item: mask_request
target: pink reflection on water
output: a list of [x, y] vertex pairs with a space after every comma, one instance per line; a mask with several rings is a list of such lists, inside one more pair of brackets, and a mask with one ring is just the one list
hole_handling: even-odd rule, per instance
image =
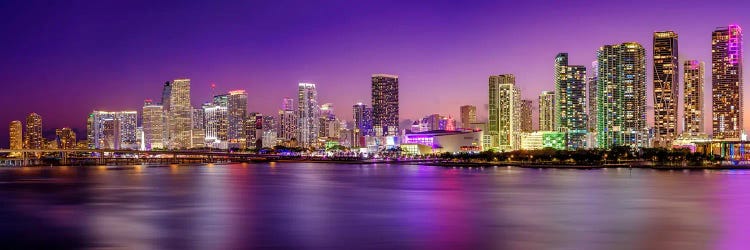
[[[750, 246], [750, 238], [747, 233], [750, 231], [750, 216], [747, 215], [750, 210], [750, 196], [747, 190], [750, 190], [750, 181], [746, 180], [748, 176], [746, 171], [728, 171], [724, 177], [720, 182], [721, 188], [717, 190], [719, 217], [722, 232], [719, 236], [716, 249], [722, 249], [726, 250], [733, 249], [748, 249]], [[746, 190], [741, 192], [738, 190]]]

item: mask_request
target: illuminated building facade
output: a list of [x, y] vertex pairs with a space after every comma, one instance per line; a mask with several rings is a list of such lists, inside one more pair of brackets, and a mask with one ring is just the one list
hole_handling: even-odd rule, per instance
[[460, 107], [460, 114], [461, 124], [462, 128], [469, 128], [470, 124], [478, 122], [477, 121], [476, 106], [470, 105], [465, 105]]
[[532, 100], [521, 100], [520, 117], [521, 120], [520, 125], [521, 132], [531, 132], [533, 131], [532, 112]]
[[568, 53], [559, 53], [555, 59], [555, 104], [554, 118], [555, 120], [554, 131], [565, 132], [567, 148], [573, 150], [586, 147], [585, 138], [587, 132], [588, 122], [586, 100], [586, 67], [579, 65], [568, 65]]
[[597, 128], [597, 124], [596, 120], [598, 115], [597, 112], [597, 92], [598, 70], [598, 61], [593, 61], [591, 70], [592, 76], [588, 80], [587, 98], [588, 102], [588, 133], [595, 133]]
[[555, 95], [554, 91], [543, 91], [539, 96], [539, 131], [554, 131], [555, 113]]
[[25, 142], [24, 144], [26, 149], [44, 149], [44, 140], [42, 132], [43, 132], [42, 121], [42, 117], [36, 113], [30, 113], [26, 118], [26, 125]]
[[[9, 128], [9, 145], [11, 150], [20, 150], [24, 148], [23, 130], [23, 126], [21, 121], [15, 120], [10, 123]], [[19, 157], [23, 155], [20, 153], [12, 153], [8, 156], [13, 157]]]
[[353, 134], [352, 138], [354, 141], [353, 145], [358, 147], [362, 147], [366, 146], [364, 137], [374, 135], [373, 130], [372, 113], [372, 109], [365, 104], [361, 103], [358, 103], [352, 106], [353, 114], [353, 119], [354, 123]]
[[164, 105], [169, 108], [166, 110], [168, 123], [168, 148], [175, 149], [180, 149], [189, 148], [192, 144], [192, 109], [190, 95], [190, 79], [177, 79], [170, 82], [171, 86], [168, 105]]
[[505, 151], [511, 151], [520, 148], [520, 92], [515, 82], [515, 76], [511, 74], [503, 74], [505, 75], [489, 76], [489, 119], [487, 132], [489, 136], [489, 145], [485, 145], [485, 149], [491, 149]]
[[278, 139], [280, 139], [286, 142], [291, 140], [297, 137], [297, 117], [294, 108], [293, 104], [294, 100], [291, 98], [284, 98], [281, 109], [279, 111], [279, 117], [278, 124], [279, 126], [277, 135]]
[[216, 105], [213, 103], [205, 103], [202, 108], [203, 108], [205, 123], [205, 146], [213, 148], [226, 149], [228, 148], [227, 140], [228, 116], [227, 106]]
[[163, 149], [165, 145], [164, 142], [164, 137], [165, 119], [163, 107], [162, 105], [155, 104], [150, 100], [146, 100], [143, 107], [142, 114], [143, 143], [145, 150], [159, 149]]
[[743, 68], [742, 31], [739, 25], [731, 25], [730, 26], [717, 28], [712, 34], [712, 111], [713, 115], [712, 120], [714, 139], [740, 139], [741, 133], [743, 127], [742, 104], [743, 79], [742, 75]]
[[402, 144], [412, 144], [428, 146], [432, 149], [432, 153], [438, 153], [447, 152], [451, 153], [464, 152], [478, 152], [482, 151], [482, 145], [483, 131], [434, 131], [415, 133], [406, 133], [401, 141]]
[[229, 147], [232, 148], [239, 148], [244, 149], [247, 145], [246, 141], [247, 137], [245, 127], [245, 122], [247, 118], [248, 106], [248, 98], [245, 90], [237, 90], [228, 92], [227, 101], [228, 123], [228, 128], [227, 132]]
[[62, 149], [75, 149], [77, 145], [76, 134], [71, 128], [65, 127], [66, 128], [56, 129], [55, 132], [56, 136], [57, 148]]
[[678, 53], [678, 35], [672, 31], [662, 31], [653, 33], [653, 51], [654, 117], [654, 146], [670, 148], [674, 139], [676, 139], [678, 131], [677, 119], [678, 115], [679, 68]]
[[131, 149], [135, 150], [139, 149], [136, 130], [137, 128], [137, 111], [121, 111], [117, 112], [95, 111], [90, 115], [93, 117], [92, 138], [95, 149], [113, 149], [117, 150], [124, 149]]
[[297, 113], [298, 133], [297, 140], [302, 147], [307, 147], [316, 146], [319, 127], [318, 117], [319, 113], [319, 108], [317, 102], [317, 96], [316, 85], [312, 83], [299, 83], [298, 88], [298, 100]]
[[607, 149], [617, 146], [648, 147], [648, 133], [646, 129], [646, 87], [645, 50], [640, 44], [633, 42], [622, 43], [622, 44], [602, 46], [597, 53], [598, 72], [597, 87], [597, 136], [596, 140], [599, 147]]
[[374, 74], [372, 77], [372, 109], [373, 129], [376, 136], [396, 136], [399, 132], [399, 79], [397, 75], [381, 74]]
[[703, 101], [704, 78], [705, 74], [705, 64], [696, 60], [686, 60], [683, 65], [684, 77], [684, 133], [689, 134], [694, 136], [703, 133], [704, 124]]

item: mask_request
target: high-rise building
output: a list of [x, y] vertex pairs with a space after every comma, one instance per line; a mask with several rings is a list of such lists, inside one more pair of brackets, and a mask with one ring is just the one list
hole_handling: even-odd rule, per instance
[[515, 76], [511, 74], [503, 74], [505, 75], [489, 76], [489, 119], [487, 133], [489, 138], [483, 138], [483, 141], [488, 142], [484, 147], [486, 149], [491, 149], [507, 151], [515, 150], [520, 148], [520, 91], [515, 83]]
[[215, 95], [213, 98], [213, 105], [221, 106], [224, 107], [228, 107], [228, 102], [229, 94], [221, 94], [219, 95]]
[[531, 132], [533, 131], [532, 104], [532, 100], [521, 100], [520, 117], [521, 120], [520, 125], [521, 132]]
[[[21, 121], [15, 120], [10, 123], [9, 128], [9, 138], [10, 142], [9, 144], [11, 150], [20, 150], [24, 148], [23, 130], [23, 126]], [[12, 153], [8, 156], [13, 157], [21, 157], [23, 153]]]
[[597, 92], [598, 70], [598, 61], [594, 61], [592, 64], [592, 76], [588, 80], [587, 98], [588, 102], [588, 129], [589, 133], [595, 133], [597, 125], [596, 121], [597, 117]]
[[75, 149], [77, 144], [76, 139], [76, 134], [71, 128], [67, 127], [59, 129], [55, 130], [57, 146], [60, 149]]
[[25, 148], [30, 149], [44, 149], [44, 140], [42, 132], [43, 131], [42, 122], [42, 117], [35, 113], [30, 113], [26, 118]]
[[398, 135], [399, 127], [399, 79], [397, 75], [381, 74], [374, 74], [372, 77], [372, 107], [373, 129], [376, 136], [394, 136]]
[[273, 116], [263, 116], [262, 120], [261, 133], [261, 142], [263, 148], [271, 148], [277, 145], [277, 133], [278, 135], [276, 120]]
[[278, 123], [279, 127], [278, 130], [277, 137], [285, 142], [291, 141], [292, 139], [296, 139], [298, 135], [297, 132], [297, 117], [294, 109], [293, 102], [294, 100], [291, 98], [284, 98], [281, 109], [279, 111], [279, 118]]
[[465, 105], [460, 107], [461, 124], [463, 128], [467, 128], [471, 125], [469, 124], [475, 123], [477, 122], [476, 107], [477, 106], [469, 105]]
[[205, 117], [204, 110], [201, 108], [198, 109], [194, 108], [192, 110], [192, 127], [191, 136], [192, 140], [190, 148], [202, 148], [206, 147], [205, 139], [206, 135], [205, 124]]
[[704, 123], [703, 112], [703, 94], [705, 70], [705, 64], [696, 60], [686, 60], [683, 67], [684, 75], [684, 133], [692, 135], [697, 135], [703, 132]]
[[645, 50], [640, 44], [633, 42], [627, 42], [622, 44], [602, 46], [597, 53], [598, 64], [597, 109], [597, 143], [600, 148], [611, 148], [615, 146], [648, 147], [648, 133], [646, 125], [646, 87]]
[[678, 35], [672, 31], [661, 31], [653, 33], [653, 57], [654, 109], [654, 146], [661, 147], [671, 148], [672, 142], [677, 137], [678, 129], [677, 121], [678, 113], [678, 94], [679, 72], [678, 49]]
[[172, 149], [178, 149], [189, 148], [192, 144], [192, 109], [190, 95], [190, 79], [176, 79], [171, 82], [171, 87], [169, 97], [169, 101], [167, 113], [168, 128], [168, 147]]
[[586, 70], [585, 66], [568, 64], [568, 53], [559, 53], [555, 58], [555, 121], [554, 130], [565, 133], [566, 141], [566, 145], [568, 149], [577, 149], [586, 147], [585, 138], [587, 131], [588, 123], [586, 101]]
[[93, 149], [95, 148], [94, 137], [94, 131], [95, 133], [94, 126], [95, 125], [94, 118], [95, 118], [93, 113], [92, 113], [87, 116], [86, 130], [87, 146], [88, 149]]
[[201, 108], [193, 108], [192, 111], [192, 125], [194, 129], [205, 129], [205, 117], [204, 110]]
[[142, 126], [144, 138], [143, 141], [145, 151], [146, 150], [159, 149], [163, 149], [165, 145], [164, 140], [164, 123], [165, 119], [163, 107], [162, 105], [155, 104], [150, 100], [145, 100], [142, 112]]
[[539, 96], [539, 131], [555, 131], [555, 91], [543, 91]]
[[311, 147], [316, 145], [319, 128], [318, 116], [319, 114], [319, 108], [317, 102], [317, 93], [315, 84], [311, 83], [299, 83], [298, 88], [298, 107], [297, 111], [298, 129], [298, 133], [297, 140], [302, 147]]
[[213, 148], [226, 149], [228, 148], [227, 140], [228, 136], [227, 134], [228, 124], [228, 111], [226, 106], [215, 105], [215, 103], [207, 103], [202, 106], [204, 114], [205, 124], [205, 146]]
[[334, 139], [338, 140], [338, 130], [340, 123], [336, 118], [334, 111], [334, 107], [332, 103], [325, 103], [320, 106], [319, 125], [319, 129], [318, 138], [324, 138], [327, 140]]
[[124, 149], [139, 149], [137, 134], [137, 111], [122, 111], [116, 112], [98, 111], [94, 111], [91, 115], [93, 119], [92, 138], [93, 144], [95, 149], [113, 149], [117, 150]]
[[712, 32], [712, 105], [713, 117], [712, 122], [714, 139], [740, 139], [743, 126], [742, 103], [742, 87], [743, 83], [742, 72], [743, 68], [742, 37], [742, 31], [739, 25], [730, 25], [727, 27], [721, 27]]
[[352, 106], [353, 114], [353, 119], [354, 125], [352, 138], [353, 142], [353, 146], [360, 147], [365, 147], [365, 136], [370, 136], [374, 135], [373, 131], [372, 110], [371, 108], [367, 107], [367, 105], [360, 102]]
[[172, 87], [171, 83], [172, 82], [168, 81], [164, 83], [162, 91], [161, 102], [157, 104], [164, 106], [162, 107], [165, 111], [169, 110], [169, 105], [171, 97]]
[[237, 90], [233, 91], [230, 91], [227, 98], [228, 124], [228, 139], [229, 147], [234, 148], [245, 148], [246, 146], [247, 137], [244, 124], [247, 118], [248, 106], [247, 108], [248, 100], [245, 90]]

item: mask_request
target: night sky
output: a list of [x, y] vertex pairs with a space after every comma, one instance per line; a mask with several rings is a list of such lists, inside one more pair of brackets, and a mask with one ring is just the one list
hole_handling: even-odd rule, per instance
[[[458, 115], [460, 105], [477, 104], [480, 117], [486, 117], [487, 79], [490, 74], [515, 73], [524, 98], [536, 100], [541, 90], [553, 90], [553, 57], [559, 52], [569, 52], [571, 63], [590, 66], [600, 45], [634, 41], [641, 43], [647, 50], [649, 98], [648, 103], [651, 107], [651, 42], [653, 30], [674, 30], [679, 34], [680, 60], [697, 59], [707, 62], [706, 98], [710, 98], [710, 36], [715, 27], [736, 23], [750, 30], [750, 1], [545, 1], [451, 1], [278, 1], [204, 1], [0, 1], [0, 81], [4, 90], [0, 102], [0, 147], [7, 147], [8, 123], [12, 120], [23, 120], [28, 112], [37, 112], [43, 117], [45, 130], [68, 126], [76, 128], [81, 139], [85, 131], [85, 116], [93, 110], [140, 110], [144, 99], [158, 99], [164, 81], [186, 77], [192, 79], [193, 106], [209, 100], [211, 81], [217, 84], [217, 93], [233, 89], [247, 89], [249, 96], [249, 110], [275, 114], [283, 97], [296, 97], [297, 81], [309, 81], [317, 84], [320, 103], [332, 102], [339, 117], [351, 121], [351, 104], [370, 101], [370, 77], [374, 72], [400, 75], [400, 106], [402, 119], [415, 119], [431, 113]], [[745, 112], [746, 128], [750, 127], [749, 112]], [[710, 110], [710, 99], [706, 99], [706, 110]]]

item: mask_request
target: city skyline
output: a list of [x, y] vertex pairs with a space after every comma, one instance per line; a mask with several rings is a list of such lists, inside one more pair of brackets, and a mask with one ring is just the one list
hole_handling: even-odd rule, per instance
[[[425, 29], [427, 38], [443, 31], [455, 32], [469, 26], [467, 37], [451, 38], [414, 51], [407, 50], [422, 40], [408, 34], [404, 27], [396, 32], [398, 44], [384, 44], [382, 38], [373, 43], [355, 39], [353, 29], [369, 25], [353, 15], [364, 13], [364, 6], [345, 16], [362, 22], [342, 27], [334, 25], [339, 18], [320, 20], [322, 28], [331, 27], [326, 34], [337, 34], [354, 48], [354, 53], [341, 59], [326, 58], [311, 51], [321, 46], [334, 54], [345, 53], [323, 45], [324, 38], [317, 37], [284, 59], [258, 67], [258, 61], [279, 52], [269, 52], [246, 62], [228, 54], [234, 51], [260, 50], [271, 47], [272, 39], [261, 45], [250, 43], [231, 44], [230, 49], [210, 54], [227, 43], [201, 39], [177, 44], [183, 48], [170, 50], [142, 40], [155, 34], [134, 31], [139, 36], [113, 44], [84, 42], [88, 47], [71, 43], [64, 34], [58, 34], [65, 38], [57, 47], [40, 46], [56, 42], [43, 39], [33, 40], [35, 36], [47, 37], [30, 31], [21, 32], [12, 40], [5, 40], [9, 57], [2, 60], [20, 60], [3, 70], [4, 82], [11, 82], [9, 92], [18, 94], [1, 101], [7, 106], [33, 94], [44, 101], [25, 103], [23, 108], [3, 111], [6, 122], [1, 123], [5, 132], [10, 120], [23, 120], [28, 113], [35, 112], [44, 117], [44, 133], [67, 126], [76, 129], [79, 139], [85, 132], [85, 116], [93, 110], [140, 110], [144, 99], [157, 99], [163, 81], [183, 77], [192, 79], [191, 94], [194, 108], [211, 98], [210, 83], [215, 83], [221, 91], [245, 88], [248, 92], [248, 110], [268, 114], [278, 112], [278, 100], [286, 96], [293, 96], [296, 82], [316, 82], [320, 101], [346, 107], [358, 102], [369, 103], [370, 75], [383, 72], [400, 75], [400, 118], [415, 120], [427, 114], [438, 113], [459, 117], [460, 105], [475, 105], [480, 120], [487, 120], [486, 95], [486, 79], [487, 75], [514, 74], [523, 99], [536, 99], [541, 90], [554, 90], [553, 71], [549, 65], [549, 58], [560, 52], [569, 52], [572, 65], [590, 65], [600, 45], [636, 41], [646, 49], [648, 107], [653, 103], [653, 90], [651, 57], [652, 35], [656, 30], [673, 30], [680, 35], [680, 63], [689, 58], [705, 62], [710, 72], [710, 34], [716, 28], [736, 23], [741, 26], [749, 22], [739, 11], [748, 3], [738, 2], [736, 10], [722, 10], [722, 16], [710, 11], [713, 7], [687, 3], [679, 7], [686, 11], [671, 20], [658, 17], [655, 11], [647, 10], [643, 19], [618, 29], [603, 29], [612, 22], [605, 20], [598, 24], [586, 23], [587, 17], [575, 22], [586, 30], [596, 30], [587, 36], [574, 39], [563, 39], [578, 33], [572, 29], [553, 30], [552, 25], [532, 22], [535, 31], [519, 30], [524, 19], [520, 17], [496, 26], [491, 25], [492, 19], [472, 17], [486, 11], [491, 4], [463, 7], [458, 10], [460, 21], [447, 26], [423, 24], [414, 18], [399, 21]], [[98, 35], [97, 25], [112, 25], [115, 31], [131, 27], [111, 23], [92, 24], [103, 17], [93, 13], [96, 8], [106, 9], [118, 6], [52, 6], [60, 8], [57, 15], [67, 16], [82, 11], [81, 20], [64, 19], [58, 26], [83, 25], [81, 37]], [[468, 38], [502, 31], [526, 33], [531, 38], [543, 36], [559, 39], [542, 39], [527, 45], [477, 42]], [[429, 8], [406, 3], [395, 15], [410, 10], [421, 10], [417, 15], [432, 19], [456, 6], [442, 2]], [[415, 56], [423, 60], [393, 60], [388, 62], [356, 64], [342, 68], [330, 66], [357, 62], [373, 53], [394, 48], [394, 52], [384, 53], [383, 57], [407, 58]], [[0, 26], [5, 32], [20, 24], [40, 24], [24, 19], [23, 15], [31, 6], [11, 6], [18, 3], [7, 3], [6, 9], [20, 12], [6, 14], [14, 21]], [[36, 60], [67, 55], [74, 52], [81, 60], [66, 59], [51, 66]], [[710, 132], [710, 91], [706, 91], [704, 130]], [[558, 15], [552, 11], [558, 4], [553, 2], [530, 17]], [[322, 62], [311, 65], [289, 63], [293, 60], [322, 57]], [[533, 4], [522, 3], [513, 6], [520, 14], [530, 12]], [[351, 109], [337, 109], [337, 116], [351, 121]], [[193, 22], [189, 20], [187, 25], [166, 22], [161, 28], [181, 29]], [[586, 7], [592, 10], [605, 8], [607, 3], [591, 3]], [[285, 27], [308, 27], [300, 21], [290, 21]], [[71, 96], [59, 96], [63, 89], [82, 93]], [[8, 148], [7, 132], [0, 139], [0, 147]], [[167, 57], [181, 54], [187, 63], [178, 62]], [[297, 43], [288, 39], [281, 39], [284, 49]], [[711, 73], [705, 75], [705, 90], [711, 87]], [[177, 11], [190, 11], [192, 6], [171, 6]], [[211, 67], [197, 61], [204, 60], [221, 62]], [[386, 24], [368, 24], [378, 31], [385, 29]], [[102, 72], [80, 70], [93, 64]], [[103, 41], [114, 42], [115, 34], [107, 33]], [[653, 125], [653, 111], [647, 110], [648, 124]], [[316, 8], [329, 9], [342, 4], [330, 3]], [[9, 50], [32, 52], [38, 58]], [[122, 54], [136, 49], [132, 59]], [[247, 62], [252, 74], [242, 73]], [[266, 6], [272, 14], [282, 11]], [[198, 31], [211, 33], [207, 28], [199, 27]], [[457, 48], [452, 52], [441, 52], [448, 48]], [[95, 55], [106, 51], [104, 59]], [[152, 60], [161, 62], [157, 65], [145, 62]], [[17, 42], [31, 40], [27, 46]], [[491, 35], [488, 40], [496, 40], [498, 35]], [[700, 21], [686, 22], [698, 16]], [[418, 98], [424, 94], [436, 98]], [[58, 112], [58, 107], [65, 107], [65, 112]], [[152, 46], [138, 47], [142, 42]], [[139, 28], [146, 23], [133, 23]], [[203, 45], [191, 49], [191, 44]], [[302, 15], [321, 15], [292, 12]], [[67, 32], [62, 28], [53, 32]], [[685, 106], [680, 97], [680, 108]], [[153, 6], [160, 10], [166, 6]], [[559, 41], [550, 45], [549, 40]]]

